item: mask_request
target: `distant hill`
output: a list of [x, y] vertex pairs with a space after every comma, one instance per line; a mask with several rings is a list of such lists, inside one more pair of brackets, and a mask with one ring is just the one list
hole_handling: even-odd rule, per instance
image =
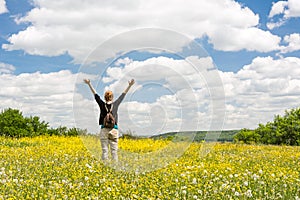
[[[221, 134], [220, 133], [219, 131], [194, 131], [176, 132], [172, 132], [156, 135], [150, 137], [150, 138], [157, 139], [170, 139], [170, 140], [174, 139], [177, 135], [182, 134], [191, 134], [196, 133], [194, 139], [195, 142], [200, 142], [204, 140], [208, 142], [210, 141], [214, 141], [214, 138], [217, 138], [217, 141], [220, 142], [232, 142], [233, 140], [234, 135], [238, 133], [241, 130], [224, 130], [226, 131], [221, 131]], [[220, 134], [219, 136], [213, 136], [213, 134]]]

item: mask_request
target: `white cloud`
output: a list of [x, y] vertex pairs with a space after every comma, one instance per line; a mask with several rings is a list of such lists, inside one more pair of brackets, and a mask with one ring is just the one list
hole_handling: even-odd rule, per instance
[[275, 114], [283, 114], [284, 110], [299, 107], [298, 98], [300, 94], [300, 75], [300, 58], [289, 57], [276, 60], [270, 57], [258, 57], [253, 60], [251, 64], [244, 66], [241, 70], [236, 73], [228, 72], [221, 72], [221, 76], [224, 84], [226, 99], [227, 118], [225, 124], [225, 128], [242, 128], [241, 127], [256, 128], [258, 123], [265, 123], [268, 121], [272, 121]]
[[[242, 49], [246, 49], [252, 51], [268, 52], [279, 49], [279, 45], [278, 45], [281, 40], [280, 36], [276, 36], [269, 32], [253, 27], [251, 27], [246, 29], [232, 28], [225, 27], [219, 31], [211, 33], [211, 42], [215, 45], [215, 49], [227, 51], [237, 51]], [[252, 39], [255, 37], [255, 40]]]
[[2, 14], [8, 12], [8, 10], [6, 6], [6, 1], [4, 0], [0, 0], [0, 14]]
[[[275, 3], [273, 3], [273, 5], [269, 14], [269, 17], [271, 20], [267, 25], [268, 28], [271, 29], [282, 26], [289, 18], [298, 17], [300, 17], [300, 1], [298, 0], [288, 0], [286, 1], [279, 1]], [[275, 21], [271, 18], [278, 15], [282, 15], [283, 16], [279, 18], [277, 22], [273, 22]]]
[[[110, 84], [107, 88], [118, 93], [122, 92], [126, 84], [127, 80], [133, 78], [138, 82], [128, 95], [128, 100], [135, 99], [135, 95], [140, 99], [120, 107], [120, 120], [123, 128], [133, 130], [138, 133], [143, 134], [156, 134], [160, 132], [176, 131], [181, 130], [194, 130], [200, 127], [206, 130], [213, 129], [213, 125], [210, 123], [213, 117], [212, 113], [216, 111], [220, 106], [220, 101], [224, 101], [224, 96], [221, 96], [222, 92], [216, 90], [223, 85], [218, 78], [217, 70], [213, 70], [214, 66], [211, 57], [206, 57], [200, 58], [195, 56], [186, 58], [186, 60], [178, 60], [160, 56], [162, 57], [155, 57], [142, 61], [130, 61], [124, 66], [115, 66], [108, 68], [106, 77], [103, 77], [103, 81]], [[223, 118], [221, 113], [219, 118], [214, 118], [221, 126]], [[205, 112], [206, 116], [200, 120], [198, 117], [204, 115]], [[147, 89], [149, 84], [151, 85], [151, 90]], [[121, 59], [117, 64], [125, 59]], [[223, 117], [225, 112], [223, 108], [223, 113]]]
[[282, 47], [281, 52], [282, 53], [286, 53], [300, 50], [300, 34], [296, 33], [294, 33], [289, 35], [288, 35], [284, 37], [284, 42], [285, 42], [289, 45]]
[[0, 62], [0, 75], [3, 74], [10, 74], [14, 72], [15, 68], [13, 65], [8, 64]]
[[[186, 35], [192, 39], [196, 38], [200, 38], [207, 35], [214, 47], [220, 50], [227, 50], [234, 51], [243, 49], [261, 51], [265, 52], [278, 49], [279, 38], [276, 36], [257, 28], [259, 21], [259, 16], [255, 14], [247, 7], [243, 7], [237, 2], [230, 0], [226, 0], [222, 1], [216, 0], [209, 1], [203, 0], [194, 1], [194, 0], [183, 1], [179, 0], [167, 1], [162, 2], [158, 0], [148, 1], [133, 1], [115, 0], [111, 1], [103, 0], [99, 2], [94, 0], [90, 1], [70, 0], [65, 1], [53, 0], [34, 0], [35, 8], [22, 17], [15, 20], [19, 23], [29, 22], [30, 26], [24, 30], [12, 35], [9, 39], [10, 44], [4, 44], [2, 47], [7, 50], [11, 50], [22, 49], [30, 54], [51, 56], [58, 55], [68, 52], [74, 58], [76, 62], [80, 62], [98, 45], [110, 38], [116, 35], [130, 30], [134, 30], [139, 28], [152, 27], [173, 30]], [[185, 44], [175, 39], [166, 40], [164, 36], [158, 43], [162, 43], [171, 50], [179, 50]], [[146, 35], [142, 38], [134, 38], [136, 39], [119, 45], [120, 50], [127, 50], [131, 43], [140, 44], [145, 44], [145, 39]], [[256, 38], [254, 46], [252, 38]], [[112, 51], [109, 48], [107, 52]], [[106, 55], [105, 51], [102, 55]]]
[[285, 10], [288, 5], [288, 1], [279, 1], [275, 3], [273, 3], [271, 10], [269, 14], [269, 18], [275, 17], [274, 16], [279, 14], [283, 14]]
[[[218, 112], [226, 112], [226, 117], [224, 125], [224, 129], [246, 128], [253, 128], [257, 127], [259, 123], [265, 123], [273, 120], [274, 114], [283, 114], [286, 109], [290, 109], [299, 106], [298, 98], [300, 94], [300, 59], [295, 57], [291, 57], [276, 59], [269, 57], [258, 57], [253, 60], [251, 64], [245, 66], [236, 73], [219, 71], [224, 86], [226, 107], [223, 109], [221, 105], [219, 108], [215, 105], [222, 104], [222, 99], [218, 100], [213, 108], [210, 93], [211, 88], [205, 87], [205, 79], [197, 77], [190, 76], [188, 72], [189, 70], [182, 60], [174, 60], [160, 57], [146, 60], [147, 61], [133, 61], [121, 69], [121, 74], [127, 78], [135, 76], [145, 81], [156, 80], [166, 77], [164, 86], [172, 87], [174, 92], [170, 94], [165, 94], [159, 97], [152, 103], [133, 101], [135, 102], [126, 103], [120, 107], [120, 120], [123, 129], [135, 127], [138, 132], [143, 132], [152, 133], [161, 129], [170, 131], [175, 130], [185, 130], [197, 123], [200, 130], [206, 130], [211, 128], [212, 118], [212, 109], [217, 109], [221, 108]], [[163, 67], [167, 65], [174, 69], [178, 69], [183, 77], [187, 78], [189, 84], [183, 84], [182, 78], [175, 74], [167, 68]], [[150, 66], [149, 63], [155, 63], [158, 65], [149, 70]], [[141, 127], [136, 123], [141, 118]], [[151, 112], [152, 108], [160, 111], [158, 112]], [[154, 119], [165, 119], [161, 121], [151, 121]], [[180, 71], [181, 68], [176, 66], [180, 66], [187, 71]], [[117, 84], [113, 84], [114, 89], [117, 90]], [[155, 73], [158, 69], [160, 65], [159, 73]], [[120, 84], [123, 88], [125, 84]], [[187, 123], [190, 119], [191, 124]], [[143, 90], [142, 86], [139, 90]]]
[[24, 115], [34, 115], [40, 116], [42, 120], [49, 122], [51, 126], [56, 126], [63, 125], [70, 126], [74, 125], [74, 121], [72, 117], [73, 94], [74, 84], [77, 76], [68, 71], [61, 71], [47, 74], [43, 74], [38, 72], [32, 74], [26, 73], [18, 75], [8, 74], [0, 74], [0, 81], [1, 88], [0, 93], [0, 106], [1, 110], [9, 107], [21, 110]]
[[[257, 57], [250, 63], [237, 72], [219, 72], [225, 92], [225, 98], [217, 95], [213, 98], [211, 92], [219, 89], [209, 81], [212, 77], [207, 70], [198, 70], [199, 76], [194, 74], [186, 61], [160, 57], [141, 61], [134, 61], [126, 62], [125, 66], [116, 66], [112, 68], [120, 68], [122, 73], [116, 73], [112, 70], [106, 75], [111, 81], [106, 83], [114, 92], [117, 97], [126, 87], [128, 78], [134, 77], [137, 81], [136, 88], [132, 88], [119, 108], [119, 123], [121, 131], [132, 130], [139, 134], [154, 134], [162, 131], [183, 130], [203, 130], [210, 129], [214, 117], [212, 111], [217, 109], [216, 115], [226, 111], [226, 117], [223, 129], [240, 128], [255, 128], [260, 123], [265, 123], [272, 120], [275, 114], [283, 114], [286, 109], [299, 107], [300, 83], [300, 59], [295, 57], [275, 59], [271, 57]], [[86, 77], [95, 81], [96, 76], [84, 74], [72, 74], [69, 70], [44, 74], [37, 72], [31, 74], [27, 73], [16, 75], [9, 73], [0, 74], [0, 109], [11, 107], [19, 109], [26, 115], [38, 115], [52, 126], [77, 126], [81, 128], [87, 128], [91, 133], [99, 131], [98, 123], [99, 109], [87, 85], [83, 84], [82, 79]], [[204, 64], [207, 68], [211, 68], [209, 58], [198, 58], [198, 62]], [[166, 88], [171, 89], [168, 93], [160, 90]], [[147, 88], [145, 84], [151, 82], [155, 83]], [[222, 104], [225, 100], [225, 107], [222, 111]], [[158, 73], [152, 69], [158, 69]]]

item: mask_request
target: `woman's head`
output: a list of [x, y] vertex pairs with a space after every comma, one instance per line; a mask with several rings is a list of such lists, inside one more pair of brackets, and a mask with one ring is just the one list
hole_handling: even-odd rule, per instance
[[106, 91], [104, 95], [105, 101], [108, 102], [113, 100], [113, 92], [111, 91]]

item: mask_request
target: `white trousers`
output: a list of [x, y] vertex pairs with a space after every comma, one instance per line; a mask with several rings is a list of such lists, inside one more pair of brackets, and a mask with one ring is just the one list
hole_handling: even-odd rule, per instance
[[110, 149], [112, 158], [114, 161], [118, 161], [118, 139], [114, 139], [114, 140], [108, 138], [109, 131], [112, 129], [106, 128], [102, 128], [100, 132], [100, 138], [102, 150], [102, 160], [107, 160], [108, 158], [109, 153], [109, 149]]

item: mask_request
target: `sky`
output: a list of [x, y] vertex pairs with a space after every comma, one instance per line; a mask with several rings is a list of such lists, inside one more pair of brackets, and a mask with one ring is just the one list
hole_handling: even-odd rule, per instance
[[300, 0], [279, 1], [275, 0], [189, 0], [185, 1], [179, 0], [166, 1], [126, 0], [0, 0], [0, 109], [14, 108], [22, 111], [25, 116], [38, 116], [52, 127], [65, 126], [86, 129], [93, 134], [99, 131], [98, 123], [99, 109], [89, 88], [83, 82], [83, 78], [89, 78], [101, 97], [108, 88], [113, 91], [116, 99], [127, 88], [127, 81], [133, 78], [136, 82], [127, 95], [119, 108], [119, 127], [122, 132], [130, 131], [137, 135], [150, 135], [173, 131], [196, 130], [225, 130], [257, 127], [259, 123], [266, 123], [273, 120], [275, 115], [283, 115], [286, 110], [299, 107], [300, 81]]

